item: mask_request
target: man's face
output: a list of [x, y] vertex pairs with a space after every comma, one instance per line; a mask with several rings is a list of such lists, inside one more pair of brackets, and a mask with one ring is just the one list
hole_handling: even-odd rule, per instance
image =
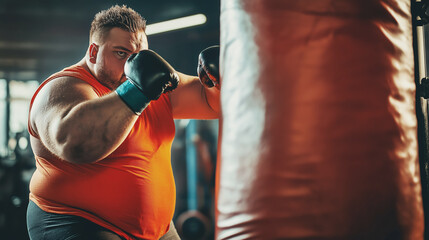
[[103, 44], [99, 45], [95, 64], [94, 65], [94, 73], [97, 79], [104, 85], [113, 90], [123, 83], [126, 79], [124, 72], [124, 66], [129, 56], [144, 49], [148, 49], [147, 37], [143, 32], [133, 33], [125, 31], [119, 28], [112, 28], [110, 31]]

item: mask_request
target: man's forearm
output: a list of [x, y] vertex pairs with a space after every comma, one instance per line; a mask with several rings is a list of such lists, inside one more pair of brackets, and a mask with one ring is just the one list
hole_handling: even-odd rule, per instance
[[219, 117], [220, 115], [220, 90], [214, 87], [210, 88], [207, 88], [203, 86], [203, 90], [206, 97], [207, 103], [212, 110], [219, 115], [217, 116]]

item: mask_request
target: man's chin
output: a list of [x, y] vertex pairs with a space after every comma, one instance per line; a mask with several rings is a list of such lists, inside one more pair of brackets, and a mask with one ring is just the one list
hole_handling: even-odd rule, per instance
[[102, 84], [104, 85], [109, 88], [109, 89], [114, 90], [118, 87], [124, 82], [126, 81], [122, 81], [122, 79], [118, 81], [112, 81], [108, 83]]
[[120, 84], [124, 83], [127, 79], [126, 76], [123, 76], [120, 80]]

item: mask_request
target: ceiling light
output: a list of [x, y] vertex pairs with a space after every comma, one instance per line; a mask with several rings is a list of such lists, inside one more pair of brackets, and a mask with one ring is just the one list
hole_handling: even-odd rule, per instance
[[175, 19], [161, 22], [147, 25], [146, 29], [146, 33], [147, 35], [151, 35], [164, 32], [185, 28], [198, 25], [204, 24], [207, 20], [206, 16], [203, 14], [195, 14], [197, 15], [193, 15], [185, 17]]

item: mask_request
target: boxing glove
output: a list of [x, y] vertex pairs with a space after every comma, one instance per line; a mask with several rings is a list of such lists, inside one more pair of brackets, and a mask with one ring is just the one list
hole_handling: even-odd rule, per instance
[[220, 46], [212, 46], [205, 49], [199, 54], [197, 72], [201, 83], [208, 88], [215, 87], [220, 88], [219, 60]]
[[131, 55], [127, 60], [124, 67], [124, 72], [127, 80], [115, 90], [120, 97], [127, 105], [133, 111], [138, 115], [146, 108], [150, 101], [158, 99], [162, 94], [174, 90], [178, 85], [179, 81], [179, 77], [173, 68], [163, 58], [153, 51], [149, 50], [143, 50], [138, 53]]

